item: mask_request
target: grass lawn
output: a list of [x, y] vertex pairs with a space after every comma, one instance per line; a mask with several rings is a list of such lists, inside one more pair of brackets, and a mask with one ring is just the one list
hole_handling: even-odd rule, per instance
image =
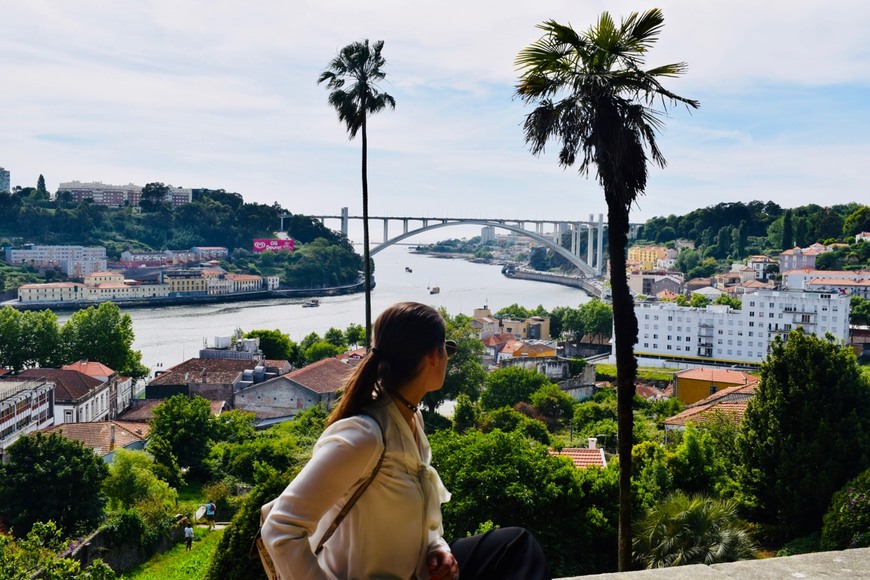
[[[674, 373], [680, 371], [678, 369], [651, 367], [638, 367], [637, 378], [640, 381], [672, 381]], [[614, 380], [616, 376], [616, 364], [596, 364], [596, 374], [601, 377], [605, 377], [604, 380]]]
[[147, 580], [151, 579], [170, 580], [195, 580], [204, 579], [207, 570], [224, 530], [216, 530], [209, 532], [204, 528], [195, 528], [195, 538], [190, 553], [186, 552], [185, 546], [183, 542], [122, 575], [120, 578], [131, 580]]

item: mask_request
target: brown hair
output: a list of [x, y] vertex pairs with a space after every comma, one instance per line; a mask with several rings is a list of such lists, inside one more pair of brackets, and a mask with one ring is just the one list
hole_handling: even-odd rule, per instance
[[328, 419], [328, 424], [360, 413], [364, 406], [380, 396], [381, 391], [394, 392], [402, 385], [413, 379], [419, 371], [424, 355], [444, 344], [446, 333], [444, 320], [434, 308], [415, 302], [403, 302], [392, 305], [379, 315], [374, 324], [373, 333], [373, 347], [362, 360], [344, 388], [341, 398]]

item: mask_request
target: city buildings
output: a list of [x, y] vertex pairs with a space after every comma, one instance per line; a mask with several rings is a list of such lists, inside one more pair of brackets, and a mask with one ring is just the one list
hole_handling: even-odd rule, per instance
[[10, 171], [0, 167], [0, 193], [11, 193], [10, 184]]
[[[139, 207], [143, 187], [134, 184], [118, 185], [104, 184], [100, 182], [86, 182], [73, 181], [60, 183], [56, 196], [68, 196], [71, 202], [77, 203], [90, 198], [93, 203], [110, 207]], [[192, 201], [192, 190], [188, 188], [181, 188], [169, 186], [169, 190], [164, 201], [173, 206], [183, 205]]]
[[802, 327], [808, 332], [821, 336], [829, 332], [842, 341], [848, 340], [850, 306], [849, 297], [841, 294], [793, 291], [760, 290], [754, 293], [742, 295], [742, 310], [735, 310], [723, 305], [710, 305], [703, 308], [682, 307], [672, 303], [637, 303], [635, 309], [639, 326], [638, 342], [635, 347], [635, 355], [647, 365], [662, 364], [665, 360], [670, 364], [709, 364], [714, 363], [745, 366], [757, 366], [766, 358], [770, 344], [777, 335], [785, 338], [790, 330]]
[[7, 263], [18, 265], [27, 265], [37, 267], [59, 268], [66, 275], [73, 278], [80, 278], [87, 274], [107, 269], [107, 260], [106, 249], [100, 246], [92, 247], [56, 245], [30, 245], [15, 248], [9, 247], [5, 249], [5, 259]]

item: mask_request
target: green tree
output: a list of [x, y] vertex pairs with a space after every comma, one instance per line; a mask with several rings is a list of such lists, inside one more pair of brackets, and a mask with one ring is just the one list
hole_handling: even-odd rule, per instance
[[649, 569], [696, 564], [712, 564], [754, 558], [756, 545], [749, 532], [748, 526], [737, 517], [737, 502], [730, 500], [719, 500], [701, 495], [687, 495], [680, 493], [672, 496], [666, 501], [651, 508], [637, 524], [634, 543], [635, 559]]
[[485, 410], [494, 410], [503, 407], [511, 407], [520, 402], [530, 403], [532, 395], [542, 387], [551, 383], [547, 377], [535, 370], [515, 366], [495, 370], [486, 377], [485, 388], [481, 394], [480, 399], [481, 408]]
[[824, 516], [823, 525], [820, 542], [823, 549], [830, 550], [838, 550], [870, 546], [870, 469], [866, 469], [854, 479], [850, 481], [841, 489], [834, 494], [830, 508]]
[[145, 185], [142, 189], [139, 204], [143, 210], [152, 212], [157, 210], [164, 206], [166, 197], [170, 190], [169, 186], [159, 182], [153, 182]]
[[348, 345], [357, 345], [365, 341], [365, 329], [361, 325], [352, 323], [345, 329], [345, 340]]
[[0, 309], [0, 365], [15, 372], [32, 367], [51, 367], [58, 366], [64, 362], [59, 355], [61, 348], [60, 331], [55, 314], [51, 310], [38, 311], [20, 311], [8, 306]]
[[664, 167], [665, 160], [656, 143], [656, 131], [663, 126], [663, 112], [654, 108], [655, 102], [674, 105], [681, 103], [696, 109], [700, 103], [679, 96], [663, 87], [658, 79], [680, 76], [687, 68], [683, 62], [643, 70], [645, 55], [657, 40], [663, 25], [661, 10], [653, 9], [641, 14], [633, 13], [618, 26], [606, 11], [587, 31], [577, 33], [571, 27], [549, 21], [539, 25], [545, 36], [520, 52], [515, 61], [522, 74], [516, 92], [527, 103], [537, 103], [536, 109], [526, 117], [524, 124], [525, 139], [534, 154], [540, 154], [551, 138], [560, 142], [559, 164], [566, 167], [579, 163], [580, 174], [585, 174], [594, 165], [608, 208], [608, 239], [616, 339], [617, 387], [619, 392], [620, 499], [619, 570], [628, 570], [631, 559], [631, 504], [630, 497], [632, 405], [637, 364], [633, 354], [638, 328], [631, 295], [624, 275], [630, 208], [646, 188], [648, 152], [653, 162]]
[[506, 318], [516, 320], [524, 320], [531, 316], [531, 312], [525, 308], [516, 303], [503, 308], [496, 312], [494, 317], [501, 318]]
[[787, 210], [784, 215], [782, 221], [782, 230], [780, 248], [783, 252], [794, 248], [795, 241], [795, 237], [793, 223], [793, 217], [792, 210]]
[[474, 404], [466, 394], [462, 393], [457, 397], [453, 417], [453, 428], [457, 433], [462, 434], [477, 425], [478, 414]]
[[128, 314], [122, 314], [118, 306], [110, 302], [104, 302], [99, 305], [80, 310], [74, 313], [61, 329], [61, 339], [63, 343], [65, 357], [68, 362], [83, 359], [98, 361], [108, 366], [120, 374], [137, 378], [144, 378], [148, 373], [148, 369], [141, 364], [141, 352], [132, 350], [134, 338], [132, 320]]
[[344, 352], [345, 348], [336, 346], [325, 340], [321, 340], [314, 343], [304, 350], [304, 356], [305, 364], [308, 365], [320, 360], [333, 357]]
[[178, 496], [177, 492], [155, 474], [155, 460], [147, 453], [140, 451], [130, 451], [123, 449], [118, 449], [109, 470], [109, 474], [103, 483], [103, 490], [108, 500], [110, 509], [121, 510], [131, 508], [142, 502], [157, 501], [168, 509], [176, 505]]
[[842, 234], [848, 237], [854, 236], [865, 231], [870, 231], [870, 206], [861, 205], [845, 218], [843, 225]]
[[855, 325], [870, 325], [870, 300], [854, 294], [850, 299], [850, 304], [851, 308], [850, 313], [850, 324]]
[[793, 538], [819, 529], [833, 494], [870, 463], [870, 382], [860, 371], [853, 352], [829, 335], [822, 339], [798, 329], [790, 332], [785, 343], [778, 335], [767, 358], [761, 367], [761, 378], [754, 398], [749, 401], [737, 442], [741, 463], [738, 480], [747, 505], [759, 522], [781, 526]]
[[[199, 396], [190, 397], [180, 394], [170, 398], [154, 409], [153, 413], [151, 437], [163, 439], [168, 445], [168, 449], [181, 466], [189, 468], [192, 476], [201, 476], [205, 471], [205, 461], [214, 438], [214, 419], [211, 413], [209, 401]], [[156, 454], [154, 449], [148, 447], [156, 461], [167, 467], [171, 467], [171, 458]]]
[[522, 433], [496, 430], [486, 434], [470, 428], [463, 436], [449, 430], [438, 431], [430, 437], [435, 466], [453, 497], [442, 507], [446, 538], [459, 538], [475, 532], [487, 521], [497, 526], [517, 525], [528, 528], [541, 543], [554, 576], [565, 576], [603, 571], [611, 567], [613, 558], [614, 523], [616, 514], [616, 472], [596, 469], [578, 470], [566, 458], [548, 455], [547, 446], [533, 443]]
[[245, 338], [259, 338], [259, 347], [265, 358], [276, 360], [285, 360], [292, 361], [296, 359], [298, 355], [298, 347], [287, 335], [276, 329], [275, 330], [257, 329], [246, 333]]
[[65, 534], [92, 531], [103, 517], [104, 502], [101, 492], [101, 486], [108, 473], [108, 468], [99, 456], [79, 442], [68, 439], [57, 433], [46, 434], [37, 433], [22, 437], [8, 448], [9, 463], [0, 467], [0, 503], [3, 507], [3, 515], [17, 537], [24, 537], [37, 522], [54, 521]]
[[43, 200], [48, 200], [50, 197], [45, 184], [45, 178], [41, 173], [38, 177], [36, 192], [38, 199]]
[[345, 333], [338, 329], [331, 326], [326, 332], [324, 336], [324, 340], [329, 343], [336, 347], [339, 347], [343, 349], [346, 348], [347, 344], [345, 336]]
[[441, 312], [446, 324], [446, 337], [458, 345], [455, 353], [448, 362], [444, 383], [441, 389], [427, 393], [422, 401], [431, 413], [445, 401], [454, 399], [464, 392], [473, 402], [478, 399], [483, 384], [487, 376], [486, 369], [481, 365], [480, 360], [484, 353], [485, 348], [471, 324], [471, 318], [464, 315], [450, 316], [443, 308]]
[[578, 314], [581, 323], [585, 334], [591, 335], [597, 339], [608, 338], [612, 335], [613, 323], [613, 307], [597, 298], [593, 298], [580, 306]]
[[379, 83], [387, 76], [383, 69], [386, 63], [381, 54], [384, 42], [377, 41], [370, 45], [368, 39], [361, 42], [355, 42], [344, 47], [321, 74], [318, 80], [318, 84], [326, 82], [326, 88], [330, 91], [329, 104], [335, 108], [341, 122], [345, 123], [350, 140], [360, 131], [362, 142], [362, 201], [364, 236], [364, 268], [366, 348], [368, 348], [371, 326], [371, 260], [369, 242], [368, 211], [368, 153], [367, 118], [387, 107], [395, 108], [395, 101], [393, 97], [380, 90]]
[[536, 410], [546, 421], [549, 431], [554, 432], [561, 428], [564, 424], [573, 420], [573, 414], [575, 401], [573, 397], [564, 392], [558, 385], [550, 384], [542, 387], [532, 394], [531, 399], [531, 404]]

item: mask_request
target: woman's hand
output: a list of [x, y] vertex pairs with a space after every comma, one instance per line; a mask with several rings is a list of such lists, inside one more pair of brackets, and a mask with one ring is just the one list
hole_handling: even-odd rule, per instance
[[445, 551], [438, 550], [429, 554], [427, 561], [428, 568], [431, 580], [455, 580], [459, 578], [459, 567], [457, 562], [452, 553]]

